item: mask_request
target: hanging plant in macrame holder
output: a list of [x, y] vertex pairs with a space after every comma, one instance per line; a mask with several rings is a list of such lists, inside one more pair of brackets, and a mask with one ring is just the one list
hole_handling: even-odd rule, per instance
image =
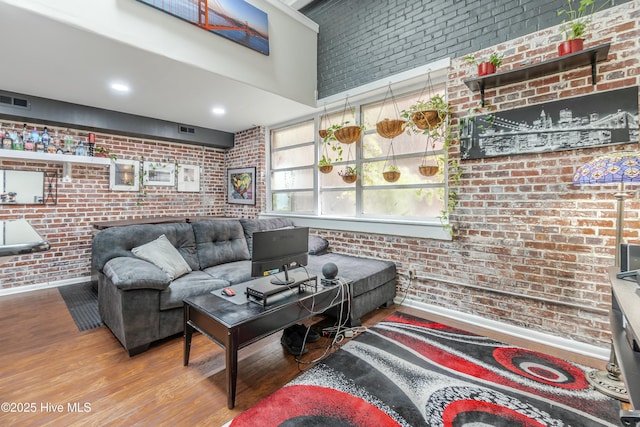
[[[404, 132], [404, 128], [406, 121], [400, 118], [400, 112], [398, 108], [391, 88], [391, 84], [389, 84], [385, 97], [379, 111], [378, 118], [376, 125], [376, 131], [382, 138], [392, 139], [398, 136]], [[396, 118], [385, 118], [380, 121], [380, 116], [384, 109], [387, 99], [390, 96], [396, 114]]]

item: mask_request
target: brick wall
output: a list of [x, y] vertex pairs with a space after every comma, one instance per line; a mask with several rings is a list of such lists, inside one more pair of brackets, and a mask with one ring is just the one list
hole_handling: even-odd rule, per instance
[[257, 127], [236, 134], [234, 139], [235, 143], [235, 147], [227, 151], [225, 155], [226, 168], [235, 168], [256, 167], [256, 205], [241, 205], [231, 204], [226, 206], [226, 214], [231, 217], [250, 218], [255, 218], [260, 212], [264, 212], [266, 208], [266, 177], [265, 173], [266, 167], [266, 156], [265, 133], [264, 127]]
[[[301, 12], [319, 24], [318, 49], [318, 90], [320, 99], [398, 73], [430, 63], [444, 57], [457, 57], [559, 24], [561, 20], [556, 11], [567, 6], [566, 0], [472, 0], [452, 2], [445, 0], [417, 1], [413, 0], [327, 0], [314, 2]], [[614, 0], [613, 4], [620, 5], [630, 0]]]
[[[201, 193], [177, 192], [176, 187], [148, 186], [144, 189], [148, 196], [141, 198], [138, 192], [110, 191], [109, 186], [109, 168], [104, 166], [73, 165], [71, 183], [62, 182], [62, 164], [41, 162], [0, 159], [1, 169], [57, 172], [57, 205], [0, 205], [0, 220], [26, 219], [53, 245], [50, 251], [22, 256], [0, 266], [0, 289], [5, 288], [72, 280], [90, 275], [90, 259], [91, 237], [94, 230], [91, 224], [95, 222], [157, 216], [229, 215], [233, 213], [227, 211], [225, 183], [225, 152], [217, 149], [182, 144], [122, 137], [105, 133], [96, 133], [97, 146], [106, 146], [120, 159], [143, 160], [157, 162], [172, 162], [201, 166]], [[70, 133], [87, 141], [86, 132], [70, 128]], [[52, 136], [57, 130], [60, 137], [66, 132], [66, 128], [47, 127]], [[23, 124], [0, 119], [3, 128], [12, 124], [21, 129]], [[36, 125], [41, 132], [43, 125]], [[35, 124], [28, 123], [30, 130]]]
[[[457, 238], [447, 247], [444, 267], [448, 278], [460, 282], [462, 286], [430, 281], [424, 283], [424, 293], [435, 294], [436, 304], [458, 307], [464, 311], [585, 341], [605, 343], [610, 339], [607, 312], [610, 305], [610, 289], [606, 269], [613, 264], [615, 245], [615, 187], [577, 187], [572, 184], [573, 174], [578, 166], [595, 157], [614, 150], [638, 149], [637, 144], [539, 154], [531, 154], [461, 162], [463, 174], [460, 190], [460, 204], [452, 219], [458, 226]], [[608, 59], [598, 65], [597, 86], [591, 85], [590, 66], [487, 91], [487, 99], [500, 111], [571, 97], [637, 85], [640, 71], [640, 2], [634, 1], [597, 14], [592, 35], [584, 44], [588, 47], [611, 42]], [[505, 55], [504, 70], [556, 57], [559, 37], [556, 26], [494, 46]], [[479, 94], [470, 92], [463, 82], [476, 72], [457, 57], [451, 64], [447, 93], [459, 118], [478, 103]], [[638, 242], [638, 200], [626, 201], [625, 240]], [[459, 147], [454, 147], [451, 154], [459, 157]], [[444, 275], [429, 269], [428, 274]]]
[[[452, 242], [382, 235], [321, 230], [312, 231], [328, 238], [333, 251], [393, 260], [398, 266], [399, 294], [416, 301], [433, 304], [585, 342], [609, 345], [608, 309], [611, 295], [605, 269], [614, 262], [615, 204], [611, 187], [577, 188], [571, 182], [574, 170], [587, 160], [622, 146], [506, 157], [462, 162], [463, 177], [459, 190], [460, 202], [452, 218], [457, 234]], [[252, 217], [265, 210], [265, 129], [257, 128], [236, 134], [236, 147], [225, 153], [211, 149], [98, 134], [98, 142], [108, 142], [120, 157], [135, 159], [141, 156], [156, 161], [178, 157], [181, 163], [203, 161], [203, 194], [181, 193], [163, 187], [151, 189], [143, 206], [137, 206], [135, 194], [109, 191], [106, 169], [76, 165], [71, 184], [58, 183], [59, 205], [40, 207], [2, 207], [2, 218], [27, 218], [51, 240], [55, 248], [40, 255], [20, 257], [16, 262], [0, 268], [1, 287], [55, 281], [89, 274], [90, 222], [153, 215], [207, 214]], [[611, 41], [609, 58], [598, 66], [598, 86], [590, 86], [587, 70], [581, 69], [488, 91], [487, 98], [500, 110], [541, 103], [547, 100], [637, 85], [640, 72], [640, 0], [633, 0], [599, 14], [588, 47]], [[550, 28], [500, 43], [496, 48], [505, 53], [505, 67], [556, 56], [557, 28]], [[257, 206], [226, 205], [226, 168], [257, 166]], [[474, 72], [458, 57], [453, 60], [449, 74], [448, 96], [455, 109], [454, 125], [480, 97], [461, 82]], [[639, 242], [639, 201], [627, 200], [625, 240]], [[61, 166], [30, 162], [25, 164], [2, 161], [3, 168], [57, 169], [60, 174]], [[416, 270], [418, 279], [409, 286], [408, 269]], [[459, 158], [458, 145], [452, 146], [451, 155]]]
[[[399, 295], [418, 302], [435, 305], [606, 347], [610, 337], [607, 311], [610, 305], [610, 288], [606, 270], [614, 261], [615, 217], [614, 187], [575, 187], [571, 179], [577, 167], [592, 158], [613, 150], [638, 149], [637, 144], [626, 145], [538, 154], [528, 154], [461, 162], [463, 174], [459, 189], [460, 202], [452, 217], [457, 232], [452, 242], [322, 230], [313, 231], [329, 238], [333, 251], [393, 260], [398, 265]], [[598, 65], [598, 85], [590, 84], [590, 66], [487, 91], [486, 97], [499, 111], [575, 96], [637, 85], [640, 72], [640, 2], [636, 0], [599, 13], [594, 22], [594, 34], [585, 42], [585, 47], [611, 42], [608, 60]], [[492, 46], [506, 55], [504, 69], [557, 56], [558, 31], [556, 26]], [[470, 91], [462, 81], [475, 75], [475, 70], [458, 57], [452, 60], [448, 80], [448, 96], [454, 108], [453, 127], [479, 102], [479, 94]], [[625, 241], [640, 242], [639, 201], [633, 198], [626, 201]], [[409, 286], [408, 269], [416, 270], [418, 279]], [[451, 150], [451, 156], [459, 158], [459, 147], [456, 143]], [[489, 53], [488, 48], [477, 54]]]

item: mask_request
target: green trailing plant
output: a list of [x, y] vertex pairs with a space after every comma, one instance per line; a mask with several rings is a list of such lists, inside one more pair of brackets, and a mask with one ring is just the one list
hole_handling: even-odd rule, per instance
[[447, 191], [445, 205], [439, 217], [441, 222], [452, 237], [455, 230], [450, 220], [451, 215], [457, 206], [458, 202], [458, 188], [461, 182], [462, 172], [458, 159], [451, 157], [450, 153], [450, 149], [459, 136], [460, 126], [456, 127], [451, 126], [447, 121], [442, 128], [444, 128], [440, 135], [443, 139], [444, 162], [443, 169], [446, 169], [446, 176], [448, 180]]
[[573, 0], [567, 0], [567, 8], [560, 9], [556, 14], [560, 17], [564, 17], [560, 30], [566, 40], [581, 39], [586, 35], [587, 28], [592, 19], [592, 15], [600, 10], [610, 3], [612, 0], [606, 0], [598, 7], [596, 7], [596, 0], [580, 0], [579, 4], [576, 8]]
[[[407, 109], [401, 111], [401, 116], [406, 120], [405, 129], [408, 134], [427, 134], [439, 127], [441, 123], [446, 121], [451, 109], [449, 104], [439, 93], [426, 100], [418, 100]], [[433, 117], [427, 128], [421, 122], [425, 117], [425, 112], [431, 112]]]
[[463, 58], [467, 63], [474, 65], [478, 65], [482, 63], [486, 63], [487, 62], [493, 65], [497, 68], [501, 66], [503, 62], [504, 55], [496, 52], [492, 52], [488, 57], [483, 57], [477, 58], [472, 55], [468, 55]]
[[96, 146], [94, 149], [94, 157], [106, 157], [114, 161], [118, 160], [117, 159], [117, 155], [115, 154], [111, 154], [109, 148], [100, 146]]
[[[327, 128], [323, 134], [322, 143], [322, 149], [323, 153], [321, 158], [318, 163], [318, 167], [330, 166], [332, 163], [334, 161], [338, 162], [342, 160], [343, 150], [342, 145], [338, 143], [333, 132], [341, 127], [338, 125], [333, 125]], [[336, 160], [332, 160], [330, 155], [329, 150], [335, 154], [335, 159]]]
[[483, 115], [483, 119], [489, 126], [477, 125], [481, 128], [491, 127], [495, 121], [496, 117], [494, 113], [496, 107], [486, 101], [484, 105], [479, 101], [477, 105], [469, 108], [468, 113], [472, 116], [460, 120], [456, 130], [449, 125], [443, 135], [444, 137], [443, 149], [445, 153], [445, 166], [447, 170], [448, 184], [448, 192], [444, 209], [441, 212], [440, 218], [441, 222], [453, 237], [454, 229], [449, 219], [457, 206], [459, 200], [458, 195], [458, 188], [461, 182], [462, 174], [462, 170], [458, 159], [449, 156], [449, 149], [456, 140], [458, 140], [463, 128], [465, 120], [472, 122], [480, 115]]
[[496, 116], [493, 112], [497, 109], [490, 102], [485, 100], [483, 104], [480, 100], [477, 105], [473, 106], [467, 110], [469, 117], [464, 120], [471, 122], [475, 122], [476, 118], [482, 116], [482, 120], [487, 124], [478, 124], [478, 128], [483, 130], [491, 128], [495, 124]]
[[366, 128], [364, 124], [361, 125], [351, 124], [350, 121], [346, 121], [341, 124], [332, 125], [327, 131], [328, 135], [330, 132], [334, 140], [339, 140], [339, 137], [336, 137], [336, 132], [348, 127], [358, 127], [363, 134], [366, 129]]
[[144, 203], [144, 199], [148, 196], [145, 177], [147, 176], [147, 172], [144, 168], [144, 156], [141, 155], [139, 163], [139, 191], [137, 195], [136, 205], [141, 207]]
[[345, 169], [339, 172], [339, 174], [345, 183], [352, 183], [356, 181], [358, 177], [359, 171], [358, 167], [356, 166], [345, 166]]
[[[440, 214], [439, 218], [444, 227], [446, 228], [453, 237], [454, 232], [454, 228], [449, 220], [458, 203], [458, 188], [462, 174], [458, 160], [450, 156], [450, 148], [455, 141], [457, 135], [456, 131], [449, 123], [449, 118], [451, 111], [451, 107], [441, 94], [436, 94], [426, 101], [419, 100], [407, 109], [401, 112], [401, 116], [407, 120], [406, 128], [407, 134], [422, 134], [434, 139], [442, 139], [443, 143], [444, 160], [438, 160], [439, 167], [446, 171], [445, 177], [448, 177], [447, 193], [445, 195], [445, 205]], [[432, 110], [436, 112], [438, 124], [424, 129], [420, 128], [416, 122], [415, 114], [426, 110]]]
[[338, 174], [341, 176], [346, 176], [357, 175], [359, 172], [359, 168], [356, 166], [345, 166], [345, 169]]
[[325, 158], [324, 154], [318, 163], [318, 167], [331, 166], [332, 164], [331, 159], [326, 157]]

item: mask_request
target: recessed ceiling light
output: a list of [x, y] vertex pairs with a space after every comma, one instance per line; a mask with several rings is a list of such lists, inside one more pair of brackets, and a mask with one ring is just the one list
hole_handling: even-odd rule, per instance
[[115, 91], [121, 93], [127, 93], [130, 91], [130, 87], [127, 85], [123, 83], [118, 82], [114, 82], [109, 86]]
[[220, 107], [215, 107], [212, 109], [212, 113], [216, 115], [224, 115], [226, 112], [224, 108]]

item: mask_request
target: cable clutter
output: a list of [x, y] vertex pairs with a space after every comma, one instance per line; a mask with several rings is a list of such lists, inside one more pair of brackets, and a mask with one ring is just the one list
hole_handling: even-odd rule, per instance
[[[335, 287], [337, 291], [332, 301], [332, 305], [338, 301], [345, 301], [339, 305], [339, 309], [335, 326], [325, 327], [318, 331], [309, 326], [298, 324], [292, 325], [284, 330], [281, 340], [282, 345], [295, 357], [296, 362], [300, 365], [314, 364], [326, 358], [332, 351], [339, 349], [345, 339], [351, 338], [366, 330], [366, 327], [347, 327], [351, 308], [350, 281], [337, 276], [337, 267], [333, 265], [324, 265], [323, 270], [323, 277], [318, 285], [326, 288]], [[317, 358], [310, 360], [304, 360], [300, 357], [308, 352], [307, 344], [318, 342], [322, 338], [327, 339], [326, 345], [322, 345], [313, 349], [325, 348], [323, 353]], [[312, 296], [312, 306], [300, 305], [312, 315], [318, 315], [323, 314], [325, 310], [315, 311], [315, 301]]]

